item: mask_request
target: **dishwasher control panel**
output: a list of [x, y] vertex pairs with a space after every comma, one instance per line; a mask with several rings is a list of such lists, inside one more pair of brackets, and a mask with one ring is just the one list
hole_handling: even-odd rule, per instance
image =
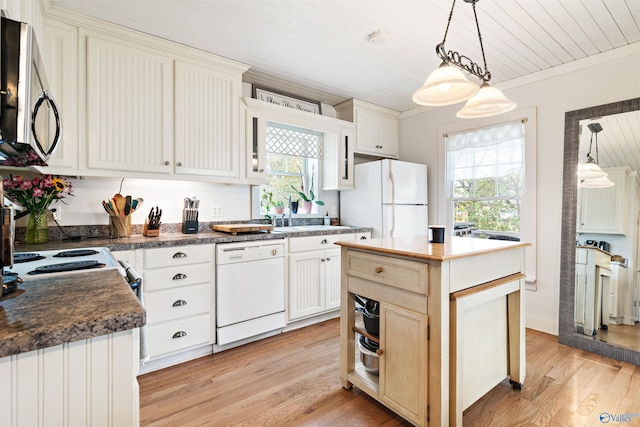
[[239, 262], [246, 262], [279, 257], [284, 257], [285, 253], [284, 243], [273, 243], [243, 242], [241, 243], [221, 244], [217, 245], [217, 255], [216, 264], [220, 265]]

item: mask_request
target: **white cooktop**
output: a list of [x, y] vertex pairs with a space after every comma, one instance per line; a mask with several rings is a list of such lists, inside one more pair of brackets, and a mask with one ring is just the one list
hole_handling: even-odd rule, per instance
[[[91, 247], [87, 248], [83, 248], [64, 250], [32, 251], [26, 252], [16, 252], [14, 255], [14, 261], [28, 254], [36, 254], [45, 258], [24, 262], [14, 262], [13, 267], [5, 267], [5, 272], [10, 271], [18, 274], [21, 278], [26, 279], [32, 277], [41, 277], [53, 274], [71, 274], [83, 271], [96, 270], [107, 268], [117, 268], [124, 277], [125, 275], [124, 270], [117, 261], [109, 249], [105, 247]], [[68, 263], [71, 262], [80, 262], [84, 264], [105, 264], [97, 268], [78, 270], [59, 272], [48, 272], [49, 266], [56, 264]], [[64, 253], [80, 254], [83, 256], [63, 257], [57, 257], [53, 255]], [[33, 275], [27, 273], [39, 269], [44, 269], [45, 273]]]

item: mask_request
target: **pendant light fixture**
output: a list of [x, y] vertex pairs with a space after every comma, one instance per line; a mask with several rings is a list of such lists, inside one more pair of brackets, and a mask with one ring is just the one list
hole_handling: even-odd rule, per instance
[[[429, 106], [440, 106], [449, 105], [468, 100], [467, 104], [456, 115], [461, 118], [472, 118], [487, 117], [507, 112], [515, 109], [516, 104], [508, 99], [497, 89], [490, 86], [488, 82], [492, 77], [488, 70], [475, 6], [479, 0], [463, 0], [472, 5], [483, 61], [484, 68], [480, 66], [469, 58], [455, 51], [446, 51], [445, 44], [455, 5], [456, 0], [454, 0], [452, 5], [443, 39], [436, 47], [436, 52], [443, 62], [427, 79], [425, 83], [413, 96], [413, 101], [418, 104]], [[480, 86], [467, 78], [463, 71], [478, 78], [483, 82]]]
[[[590, 144], [586, 163], [580, 164], [578, 167], [578, 172], [579, 186], [582, 188], [606, 188], [616, 185], [608, 177], [608, 173], [601, 169], [598, 163], [599, 159], [598, 152], [598, 133], [603, 130], [602, 126], [598, 123], [592, 123], [587, 126], [591, 132]], [[595, 136], [595, 152], [596, 158], [595, 160], [591, 154], [593, 145], [594, 134]]]

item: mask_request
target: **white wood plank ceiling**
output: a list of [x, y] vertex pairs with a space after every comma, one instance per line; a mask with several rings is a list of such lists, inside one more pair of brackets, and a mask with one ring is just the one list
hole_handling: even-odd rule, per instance
[[[415, 108], [410, 97], [440, 62], [435, 53], [435, 46], [442, 40], [451, 4], [449, 0], [52, 0], [55, 7], [77, 12], [201, 49], [251, 65], [243, 80], [333, 105], [353, 97], [401, 111]], [[492, 85], [504, 82], [631, 44], [640, 42], [640, 0], [480, 0], [476, 5]], [[446, 46], [482, 63], [471, 5], [457, 0]], [[381, 30], [387, 35], [385, 43], [377, 45], [367, 42], [367, 35]]]

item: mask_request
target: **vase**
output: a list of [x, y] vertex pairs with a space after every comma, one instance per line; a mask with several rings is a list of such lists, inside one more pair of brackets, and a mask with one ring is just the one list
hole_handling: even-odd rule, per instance
[[26, 243], [45, 243], [49, 241], [49, 231], [47, 221], [47, 210], [42, 210], [40, 211], [36, 211], [30, 212], [27, 226], [25, 239]]
[[311, 213], [312, 209], [312, 206], [313, 202], [309, 201], [299, 201], [298, 212], [300, 214], [307, 214]]

